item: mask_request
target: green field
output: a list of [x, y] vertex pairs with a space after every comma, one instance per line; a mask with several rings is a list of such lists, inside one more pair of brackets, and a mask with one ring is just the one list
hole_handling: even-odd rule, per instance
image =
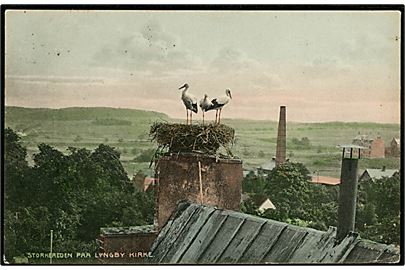
[[[138, 162], [135, 158], [145, 151], [156, 148], [155, 143], [151, 142], [148, 135], [150, 126], [154, 121], [175, 122], [184, 122], [184, 120], [172, 119], [162, 113], [129, 109], [103, 108], [87, 108], [39, 109], [15, 107], [5, 107], [5, 126], [12, 128], [20, 133], [23, 143], [28, 148], [28, 158], [32, 165], [32, 155], [38, 151], [37, 144], [42, 143], [48, 144], [65, 153], [68, 146], [81, 147], [93, 149], [100, 143], [111, 145], [121, 152], [121, 160], [129, 176], [141, 169], [146, 173], [152, 173], [148, 162]], [[304, 163], [311, 172], [318, 171], [320, 175], [339, 177], [341, 150], [335, 145], [345, 143], [351, 143], [353, 138], [358, 134], [368, 134], [373, 137], [382, 136], [387, 147], [393, 137], [400, 138], [400, 128], [399, 124], [353, 123], [334, 122], [322, 123], [303, 123], [287, 122], [287, 156], [291, 161]], [[270, 160], [275, 154], [278, 123], [273, 121], [259, 121], [235, 119], [222, 119], [223, 123], [234, 128], [236, 132], [236, 140], [232, 150], [233, 154], [241, 158], [246, 169], [252, 169]], [[360, 172], [366, 168], [379, 168], [383, 167], [399, 169], [400, 165], [400, 158], [372, 159], [362, 158], [359, 165]], [[309, 138], [309, 145], [302, 145], [295, 143], [305, 137]]]

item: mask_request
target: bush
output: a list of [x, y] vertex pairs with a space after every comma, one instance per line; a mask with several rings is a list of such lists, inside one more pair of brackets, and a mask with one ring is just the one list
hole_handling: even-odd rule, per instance
[[107, 118], [109, 119], [97, 119], [92, 121], [92, 124], [96, 125], [107, 126], [125, 125], [127, 126], [132, 124], [131, 122], [127, 120], [123, 120], [119, 119]]
[[292, 146], [296, 149], [309, 149], [311, 147], [311, 143], [308, 137], [303, 137], [300, 139], [298, 139], [294, 137], [291, 141], [292, 142]]
[[261, 150], [260, 152], [259, 150], [258, 157], [263, 158], [265, 157], [265, 153]]
[[156, 150], [152, 148], [144, 150], [134, 159], [134, 161], [139, 162], [150, 162], [154, 156]]

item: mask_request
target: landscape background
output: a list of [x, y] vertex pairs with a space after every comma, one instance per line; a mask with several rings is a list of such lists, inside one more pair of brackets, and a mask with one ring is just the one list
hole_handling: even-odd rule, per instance
[[[149, 126], [156, 121], [184, 123], [185, 119], [172, 119], [163, 113], [133, 109], [101, 108], [67, 108], [61, 109], [27, 108], [7, 106], [5, 110], [5, 125], [19, 132], [23, 145], [27, 147], [29, 164], [32, 164], [32, 155], [38, 151], [37, 144], [46, 143], [67, 154], [67, 146], [81, 148], [94, 149], [101, 143], [115, 147], [121, 154], [121, 161], [129, 177], [141, 170], [146, 174], [153, 175], [152, 169], [149, 167], [151, 158], [156, 149], [156, 144], [149, 139]], [[310, 172], [340, 178], [340, 171], [341, 149], [337, 148], [337, 144], [348, 144], [359, 134], [366, 134], [372, 137], [381, 136], [387, 147], [393, 137], [400, 138], [400, 124], [394, 124], [343, 122], [307, 123], [289, 122], [287, 109], [287, 157], [290, 161], [303, 163]], [[224, 118], [221, 122], [234, 128], [236, 132], [236, 140], [232, 150], [233, 154], [243, 160], [244, 170], [253, 170], [257, 167], [271, 160], [275, 154], [278, 122], [274, 121], [235, 119]], [[401, 159], [392, 157], [382, 159], [376, 158], [361, 158], [359, 165], [359, 172], [367, 168], [385, 168], [399, 169]], [[309, 138], [309, 143], [300, 143], [304, 137]]]

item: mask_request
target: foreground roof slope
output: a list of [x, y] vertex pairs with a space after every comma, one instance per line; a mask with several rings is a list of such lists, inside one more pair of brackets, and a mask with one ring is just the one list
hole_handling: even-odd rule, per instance
[[219, 264], [223, 263], [232, 264], [239, 263], [254, 264], [277, 263], [387, 263], [399, 262], [399, 253], [394, 247], [360, 239], [356, 234], [350, 234], [335, 246], [336, 229], [332, 227], [326, 232], [292, 225], [272, 220], [257, 217], [238, 212], [220, 209], [213, 207], [185, 202], [181, 202], [176, 210], [160, 232], [151, 249], [153, 257], [149, 258], [149, 263], [190, 264]]

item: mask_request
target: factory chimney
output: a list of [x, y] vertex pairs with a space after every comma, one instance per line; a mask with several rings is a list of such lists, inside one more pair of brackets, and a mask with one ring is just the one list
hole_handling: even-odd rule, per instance
[[[355, 227], [356, 204], [357, 190], [358, 181], [357, 172], [358, 161], [360, 158], [360, 150], [366, 148], [361, 146], [355, 145], [338, 145], [343, 148], [342, 159], [341, 174], [339, 192], [338, 217], [337, 232], [336, 237], [336, 241], [339, 242], [345, 238], [349, 233], [354, 231]], [[353, 148], [359, 154], [357, 159], [353, 154]], [[345, 152], [348, 148], [350, 151]]]
[[276, 158], [275, 163], [276, 161], [276, 166], [278, 166], [286, 161], [286, 106], [280, 106], [280, 112], [278, 130], [277, 142], [276, 151]]

